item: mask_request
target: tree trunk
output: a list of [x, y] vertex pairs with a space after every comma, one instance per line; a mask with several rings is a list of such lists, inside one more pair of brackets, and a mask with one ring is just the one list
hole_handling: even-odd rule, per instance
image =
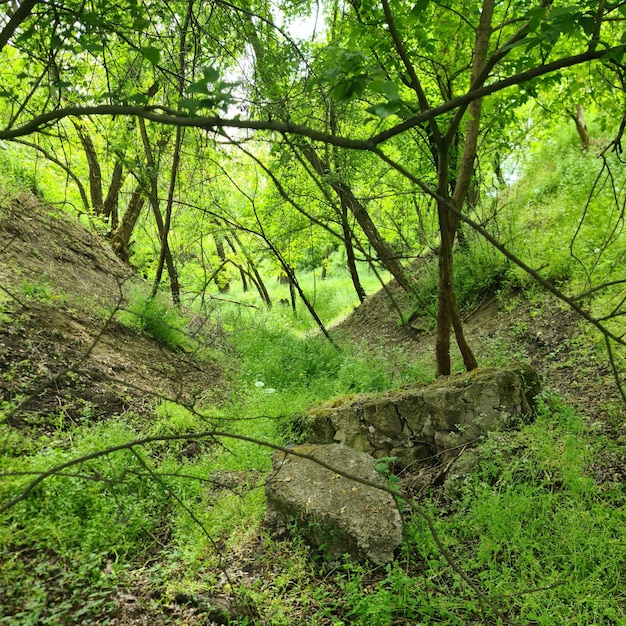
[[570, 114], [576, 124], [576, 128], [580, 138], [583, 151], [586, 151], [589, 147], [589, 139], [587, 127], [585, 122], [583, 108], [581, 104], [576, 104], [576, 114]]
[[268, 308], [271, 308], [272, 304], [269, 294], [260, 274], [257, 269], [256, 265], [246, 249], [243, 245], [236, 231], [232, 230], [232, 234], [234, 239], [238, 245], [241, 251], [244, 255], [251, 273], [251, 279], [254, 277], [253, 281], [262, 299]]
[[[244, 293], [248, 291], [248, 286], [245, 269], [238, 263], [236, 261], [232, 260], [233, 265], [239, 270], [243, 291]], [[237, 250], [232, 241], [227, 235], [224, 235], [224, 239], [232, 251], [235, 256], [237, 255]]]
[[356, 260], [352, 243], [353, 234], [348, 221], [348, 214], [347, 209], [342, 209], [341, 214], [341, 222], [343, 234], [343, 241], [346, 252], [346, 258], [347, 264], [353, 285], [360, 302], [364, 301], [367, 295], [361, 283], [356, 264]]
[[[353, 215], [377, 254], [381, 263], [392, 275], [405, 291], [415, 291], [415, 286], [406, 273], [396, 254], [380, 234], [366, 209], [356, 197], [348, 185], [335, 180], [329, 180], [328, 183], [338, 196], [342, 209], [348, 209]], [[326, 176], [327, 168], [321, 160], [313, 147], [309, 145], [299, 145], [301, 152], [316, 172], [322, 176]]]
[[89, 187], [92, 207], [96, 215], [104, 216], [104, 209], [102, 185], [102, 174], [95, 147], [90, 135], [86, 132], [83, 125], [79, 122], [73, 122], [84, 150], [89, 170]]
[[113, 249], [119, 258], [128, 264], [130, 257], [129, 245], [131, 236], [145, 202], [144, 191], [139, 184], [133, 192], [127, 208], [118, 227], [111, 233], [111, 242]]
[[118, 210], [119, 194], [125, 178], [122, 162], [118, 159], [115, 163], [108, 192], [103, 204], [103, 216], [108, 219], [112, 231], [118, 226]]
[[464, 336], [462, 323], [458, 309], [454, 290], [453, 247], [459, 219], [450, 211], [449, 204], [454, 205], [454, 200], [449, 196], [448, 187], [448, 169], [449, 165], [447, 151], [444, 145], [439, 154], [438, 167], [438, 181], [437, 194], [441, 199], [437, 204], [440, 239], [440, 244], [438, 260], [439, 277], [436, 343], [435, 347], [436, 357], [436, 376], [446, 376], [451, 374], [450, 343], [451, 330], [454, 328], [456, 340], [462, 355], [465, 367], [469, 371], [477, 367], [477, 362]]
[[330, 251], [330, 247], [326, 245], [322, 261], [322, 263], [321, 280], [325, 280], [327, 277], [327, 268]]
[[[213, 233], [213, 236], [217, 255], [221, 262], [221, 268], [222, 270], [228, 261], [225, 250], [224, 245], [224, 240], [222, 235], [217, 233]], [[218, 280], [216, 275], [216, 284], [220, 293], [226, 293], [230, 290], [230, 285], [228, 280], [222, 281]]]
[[[178, 276], [169, 247], [167, 234], [163, 217], [160, 210], [158, 192], [158, 172], [150, 144], [145, 122], [146, 121], [139, 117], [139, 126], [143, 144], [146, 155], [146, 161], [150, 175], [149, 179], [150, 183], [149, 200], [158, 229], [161, 246], [159, 264], [162, 272], [162, 265], [161, 258], [165, 261], [169, 275], [172, 298], [176, 305], [180, 305], [180, 288], [178, 280]], [[157, 288], [160, 281], [160, 275], [158, 283], [155, 278]]]
[[[474, 163], [477, 150], [482, 104], [482, 100], [478, 99], [471, 102], [468, 108], [469, 115], [465, 131], [463, 150], [452, 196], [449, 192], [449, 179], [450, 167], [448, 151], [456, 140], [460, 113], [456, 116], [445, 137], [438, 145], [438, 178], [437, 193], [440, 199], [437, 203], [440, 235], [438, 309], [437, 316], [436, 357], [436, 376], [449, 375], [451, 371], [450, 350], [450, 335], [453, 327], [456, 340], [462, 355], [465, 367], [469, 371], [477, 367], [477, 361], [464, 336], [462, 321], [459, 313], [454, 290], [453, 257], [453, 245], [459, 221], [450, 210], [449, 205], [461, 211], [474, 176]], [[472, 64], [471, 83], [474, 84], [486, 63], [495, 0], [484, 0], [477, 30]]]

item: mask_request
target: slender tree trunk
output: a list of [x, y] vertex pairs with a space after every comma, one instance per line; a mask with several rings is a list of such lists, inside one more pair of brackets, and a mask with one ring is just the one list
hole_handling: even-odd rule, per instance
[[326, 245], [322, 261], [322, 263], [321, 280], [325, 280], [327, 277], [327, 269], [328, 261], [330, 253], [330, 247]]
[[[155, 277], [152, 290], [152, 297], [155, 297], [161, 281], [164, 267], [167, 264], [173, 302], [178, 306], [180, 303], [180, 289], [178, 279], [178, 274], [171, 253], [168, 240], [171, 226], [171, 219], [173, 204], [173, 198], [176, 180], [180, 159], [180, 153], [182, 141], [182, 127], [177, 127], [176, 129], [174, 150], [166, 208], [165, 219], [157, 219], [160, 234], [161, 244], [161, 248]], [[152, 205], [158, 209], [158, 201]], [[156, 211], [155, 216], [160, 215], [160, 211]]]
[[462, 355], [465, 366], [468, 372], [477, 367], [477, 362], [470, 347], [465, 338], [454, 290], [453, 249], [458, 220], [451, 212], [448, 207], [448, 203], [454, 202], [449, 196], [447, 175], [448, 169], [447, 152], [442, 149], [439, 159], [439, 179], [437, 193], [442, 199], [437, 205], [440, 236], [440, 244], [438, 260], [439, 277], [436, 342], [435, 346], [436, 358], [436, 376], [446, 376], [451, 374], [450, 343], [451, 332], [454, 327], [456, 341]]
[[236, 231], [232, 230], [232, 235], [245, 257], [252, 276], [254, 276], [254, 282], [262, 299], [268, 308], [272, 308], [272, 302], [264, 282], [252, 258], [245, 247], [242, 243]]
[[352, 243], [353, 234], [348, 221], [348, 213], [347, 209], [342, 209], [341, 214], [341, 223], [343, 234], [343, 241], [346, 252], [346, 261], [353, 285], [360, 302], [364, 301], [367, 295], [361, 283], [356, 262], [356, 260]]
[[[450, 352], [450, 337], [452, 329], [463, 358], [465, 368], [469, 371], [477, 367], [477, 361], [465, 337], [454, 291], [453, 246], [458, 224], [458, 220], [448, 208], [448, 203], [461, 210], [467, 196], [474, 173], [474, 163], [477, 150], [482, 104], [482, 100], [478, 99], [471, 102], [468, 108], [469, 118], [466, 125], [464, 144], [457, 177], [454, 183], [454, 190], [451, 198], [449, 191], [449, 175], [450, 171], [449, 150], [456, 140], [458, 127], [454, 122], [445, 137], [438, 144], [438, 180], [437, 193], [441, 200], [437, 203], [441, 243], [439, 255], [439, 282], [436, 343], [436, 376], [449, 375], [451, 371]], [[475, 41], [471, 78], [472, 85], [484, 69], [487, 58], [492, 18], [495, 0], [484, 0]]]
[[[403, 289], [410, 292], [415, 290], [415, 286], [408, 276], [394, 251], [380, 234], [366, 209], [356, 197], [350, 187], [346, 184], [336, 181], [329, 180], [329, 186], [337, 193], [342, 209], [348, 209], [353, 215], [377, 254], [381, 263], [392, 275]], [[301, 152], [313, 168], [319, 175], [324, 176], [326, 167], [313, 147], [309, 145], [299, 145]]]
[[[151, 195], [153, 210], [159, 227], [161, 246], [157, 269], [152, 291], [152, 298], [156, 295], [162, 276], [164, 265], [167, 264], [173, 301], [175, 305], [180, 305], [180, 289], [177, 271], [175, 267], [169, 246], [168, 239], [170, 230], [175, 188], [180, 159], [183, 134], [183, 128], [177, 125], [175, 133], [175, 142], [170, 177], [165, 215], [165, 220], [162, 219], [158, 203], [158, 190], [156, 182], [156, 168], [151, 169], [155, 174], [151, 176]], [[182, 95], [185, 83], [187, 46], [186, 41], [187, 33], [190, 25], [194, 0], [188, 0], [185, 18], [180, 31], [180, 39], [178, 53], [178, 94]], [[151, 155], [145, 123], [141, 125], [142, 136], [147, 153]]]
[[581, 140], [581, 144], [583, 151], [587, 150], [590, 144], [589, 141], [589, 137], [587, 127], [585, 121], [583, 108], [581, 104], [576, 104], [576, 114], [570, 114], [575, 123], [577, 131]]
[[[242, 266], [238, 263], [232, 260], [233, 265], [238, 269], [242, 283], [242, 288], [245, 294], [248, 290], [248, 285], [246, 276], [246, 272]], [[224, 235], [224, 239], [232, 251], [235, 256], [237, 255], [237, 250], [232, 241], [227, 235]]]
[[34, 7], [43, 0], [23, 0], [5, 24], [0, 34], [0, 52], [6, 45], [13, 34], [22, 23], [28, 19]]
[[[164, 258], [168, 271], [173, 302], [177, 305], [180, 304], [180, 289], [178, 281], [178, 276], [169, 247], [165, 229], [165, 225], [159, 204], [158, 191], [158, 172], [150, 144], [145, 122], [146, 121], [139, 117], [139, 123], [140, 131], [146, 155], [146, 161], [150, 175], [149, 179], [150, 183], [149, 200], [158, 229], [161, 246], [161, 251], [159, 261], [159, 265], [162, 274], [163, 267], [160, 258]], [[161, 277], [159, 274], [159, 280], [153, 284], [158, 287]]]
[[[216, 251], [217, 254], [221, 262], [220, 268], [223, 269], [228, 261], [225, 250], [224, 245], [223, 236], [218, 233], [214, 233], [213, 235]], [[222, 281], [217, 280], [216, 276], [216, 283], [218, 287], [220, 293], [225, 293], [229, 291], [230, 285], [228, 280]]]

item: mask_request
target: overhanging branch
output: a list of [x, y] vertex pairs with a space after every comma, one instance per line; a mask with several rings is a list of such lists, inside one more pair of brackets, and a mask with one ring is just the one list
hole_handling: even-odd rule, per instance
[[580, 54], [562, 58], [547, 64], [538, 66], [483, 87], [469, 91], [465, 94], [428, 110], [370, 138], [354, 139], [335, 135], [299, 124], [275, 120], [250, 120], [212, 116], [185, 116], [175, 111], [156, 106], [148, 107], [121, 105], [95, 105], [83, 107], [65, 107], [39, 115], [21, 126], [0, 131], [0, 139], [8, 140], [38, 132], [57, 121], [69, 117], [83, 117], [91, 115], [132, 116], [167, 125], [191, 127], [217, 132], [226, 128], [246, 130], [271, 131], [301, 136], [331, 145], [355, 150], [374, 151], [378, 145], [416, 126], [467, 104], [475, 100], [556, 71], [598, 59], [604, 56], [623, 50], [623, 45], [603, 50], [590, 50]]

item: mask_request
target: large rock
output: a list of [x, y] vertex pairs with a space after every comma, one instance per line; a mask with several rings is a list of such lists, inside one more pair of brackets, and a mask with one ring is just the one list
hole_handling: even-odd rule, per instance
[[[267, 508], [266, 521], [271, 527], [283, 527], [295, 522], [311, 543], [321, 548], [329, 558], [337, 558], [346, 553], [359, 560], [369, 560], [376, 564], [387, 562], [393, 558], [394, 549], [400, 545], [402, 538], [402, 521], [394, 499], [389, 493], [342, 476], [309, 459], [277, 451], [273, 457], [273, 468], [266, 483]], [[332, 467], [375, 484], [384, 486], [384, 479], [376, 470], [376, 461], [372, 456], [339, 444], [323, 445], [308, 444], [292, 448], [293, 452], [313, 457]]]
[[454, 451], [474, 442], [487, 433], [511, 428], [531, 416], [533, 400], [539, 389], [539, 376], [531, 366], [521, 364], [507, 369], [480, 369], [461, 375], [439, 379], [430, 385], [412, 386], [401, 391], [381, 395], [352, 398], [341, 406], [322, 406], [310, 412], [304, 422], [311, 442], [319, 444], [337, 442], [377, 457], [397, 457], [396, 466], [403, 468], [418, 466], [439, 454], [452, 455]]

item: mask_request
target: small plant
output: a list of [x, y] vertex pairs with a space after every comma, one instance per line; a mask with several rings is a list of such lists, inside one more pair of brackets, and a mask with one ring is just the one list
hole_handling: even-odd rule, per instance
[[386, 478], [388, 488], [394, 491], [398, 491], [400, 480], [396, 475], [392, 473], [393, 464], [398, 458], [394, 456], [389, 457], [382, 457], [377, 460], [376, 471]]
[[149, 296], [139, 289], [131, 293], [130, 300], [127, 308], [123, 310], [120, 316], [120, 321], [128, 327], [143, 333], [168, 346], [175, 349], [187, 349], [191, 347], [192, 340], [185, 331], [187, 321], [176, 308], [171, 305], [166, 298], [158, 294], [154, 297]]
[[25, 281], [20, 284], [20, 293], [28, 298], [41, 301], [49, 301], [53, 299], [53, 292], [54, 286], [48, 275], [44, 272], [38, 281]]

